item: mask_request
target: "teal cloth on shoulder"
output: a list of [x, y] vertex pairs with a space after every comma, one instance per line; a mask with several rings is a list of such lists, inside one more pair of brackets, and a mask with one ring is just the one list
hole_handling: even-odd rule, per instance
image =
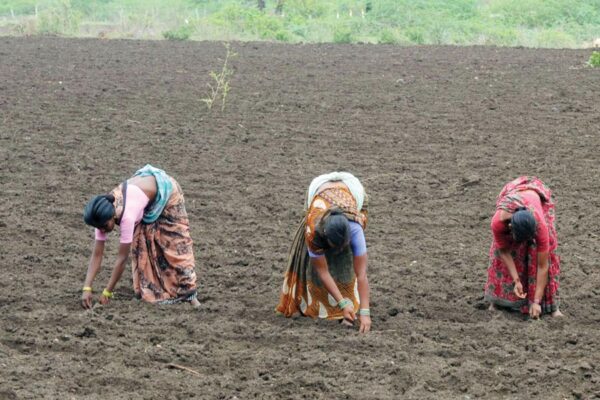
[[167, 203], [173, 190], [173, 185], [170, 178], [165, 171], [147, 164], [133, 175], [143, 177], [152, 175], [156, 179], [157, 191], [154, 201], [149, 205], [145, 209], [142, 221], [145, 223], [153, 223], [159, 218]]

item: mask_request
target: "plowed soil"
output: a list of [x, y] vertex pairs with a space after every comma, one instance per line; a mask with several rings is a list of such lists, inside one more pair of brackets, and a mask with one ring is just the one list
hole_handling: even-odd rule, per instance
[[[218, 103], [210, 112], [201, 98], [207, 97], [210, 71], [220, 72], [226, 50], [222, 43], [82, 40], [54, 38], [0, 38], [0, 398], [123, 399], [459, 399], [600, 398], [600, 271], [598, 263], [600, 232], [600, 181], [598, 175], [600, 140], [600, 71], [584, 66], [590, 51], [512, 49], [481, 47], [403, 47], [364, 45], [288, 45], [264, 43], [233, 43], [231, 88], [223, 111]], [[125, 273], [110, 305], [84, 312], [78, 303], [93, 240], [92, 231], [82, 221], [82, 208], [91, 195], [107, 192], [147, 162], [162, 168], [176, 178], [184, 189], [195, 244], [201, 311], [194, 311], [189, 305], [155, 306], [133, 300], [130, 270]], [[305, 190], [314, 176], [334, 170], [348, 170], [361, 179], [370, 195], [370, 220], [367, 232], [374, 331], [363, 336], [334, 322], [279, 317], [274, 313], [290, 243], [302, 213]], [[521, 174], [538, 175], [554, 190], [562, 266], [561, 303], [565, 318], [530, 321], [515, 313], [487, 311], [482, 299], [491, 237], [489, 226], [495, 199], [503, 184]], [[105, 286], [115, 259], [118, 239], [113, 233], [95, 289]]]

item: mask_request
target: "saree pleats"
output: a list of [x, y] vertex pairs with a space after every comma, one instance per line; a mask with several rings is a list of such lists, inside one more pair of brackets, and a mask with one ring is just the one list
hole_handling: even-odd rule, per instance
[[196, 274], [194, 269], [195, 265], [193, 250], [193, 242], [190, 235], [189, 223], [182, 191], [179, 185], [174, 179], [170, 177], [173, 189], [166, 204], [159, 217], [153, 223], [141, 223], [136, 227], [132, 244], [132, 270], [134, 291], [142, 300], [153, 303], [173, 303], [181, 301], [190, 301], [196, 297]]

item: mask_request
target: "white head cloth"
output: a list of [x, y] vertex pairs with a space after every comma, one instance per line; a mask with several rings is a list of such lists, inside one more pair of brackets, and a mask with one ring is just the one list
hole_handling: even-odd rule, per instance
[[358, 211], [362, 210], [365, 194], [364, 187], [356, 177], [350, 173], [346, 172], [332, 172], [327, 174], [321, 175], [313, 179], [308, 190], [306, 207], [308, 208], [314, 198], [318, 188], [326, 182], [337, 181], [341, 181], [348, 187], [356, 202]]

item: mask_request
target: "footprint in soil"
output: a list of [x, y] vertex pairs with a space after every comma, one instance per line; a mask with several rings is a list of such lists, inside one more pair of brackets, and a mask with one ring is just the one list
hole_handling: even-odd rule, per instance
[[96, 337], [96, 334], [94, 329], [87, 327], [85, 327], [83, 331], [79, 333], [73, 335], [81, 338], [85, 338]]
[[393, 307], [394, 308], [390, 308], [387, 312], [388, 315], [393, 317], [399, 314], [400, 313], [400, 309]]
[[489, 306], [489, 304], [485, 302], [485, 301], [481, 299], [474, 302], [473, 306], [475, 309], [482, 310], [488, 310]]

